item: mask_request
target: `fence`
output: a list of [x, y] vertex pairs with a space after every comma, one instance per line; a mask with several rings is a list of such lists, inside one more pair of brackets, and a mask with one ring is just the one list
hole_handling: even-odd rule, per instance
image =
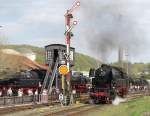
[[19, 104], [25, 104], [29, 103], [36, 102], [40, 99], [39, 98], [38, 96], [24, 96], [20, 97], [16, 96], [11, 96], [13, 97], [0, 97], [0, 106], [5, 106]]
[[48, 100], [50, 104], [55, 102], [59, 102], [59, 94], [53, 94], [50, 96], [48, 96]]
[[[59, 94], [55, 93], [50, 96], [44, 95], [37, 95], [29, 96], [25, 96], [17, 97], [19, 96], [4, 97], [0, 97], [0, 106], [8, 106], [22, 104], [37, 103], [47, 103], [51, 104], [59, 102]], [[76, 99], [80, 97], [80, 93], [79, 93], [75, 95], [74, 96], [75, 100]]]
[[58, 95], [53, 95], [49, 96], [45, 95], [37, 95], [29, 96], [25, 96], [17, 97], [19, 96], [4, 97], [0, 97], [0, 106], [8, 106], [22, 104], [37, 103], [50, 103], [50, 104], [55, 102], [59, 102], [58, 97], [59, 99], [59, 95], [57, 94]]

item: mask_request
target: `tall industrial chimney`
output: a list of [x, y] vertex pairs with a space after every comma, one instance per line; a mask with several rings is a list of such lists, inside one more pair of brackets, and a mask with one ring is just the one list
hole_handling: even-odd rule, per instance
[[121, 47], [119, 47], [118, 56], [118, 60], [119, 66], [123, 68], [123, 48]]

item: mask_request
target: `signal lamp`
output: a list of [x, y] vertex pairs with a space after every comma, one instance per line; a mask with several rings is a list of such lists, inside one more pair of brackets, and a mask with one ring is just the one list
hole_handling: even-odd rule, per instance
[[73, 25], [77, 25], [77, 21], [73, 21]]
[[80, 6], [80, 2], [78, 0], [76, 3], [77, 6]]

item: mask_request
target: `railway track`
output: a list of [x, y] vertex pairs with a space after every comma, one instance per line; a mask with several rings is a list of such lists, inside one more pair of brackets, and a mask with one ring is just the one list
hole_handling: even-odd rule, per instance
[[150, 93], [133, 93], [135, 94], [131, 94], [127, 95], [127, 100], [131, 100], [134, 99], [145, 96], [149, 96], [150, 94]]
[[[25, 97], [21, 97], [21, 102], [10, 102], [12, 99], [12, 101], [16, 101], [18, 100], [13, 98], [20, 98], [18, 97], [10, 97], [6, 98], [8, 97], [4, 98], [6, 97], [1, 97], [0, 102], [1, 103], [0, 106], [0, 115], [5, 114], [17, 112], [24, 110], [26, 110], [38, 108], [44, 107], [48, 105], [55, 105], [59, 104], [59, 101], [57, 100], [53, 100], [52, 102], [52, 98], [48, 100], [50, 101], [49, 102], [48, 104], [44, 104], [37, 102], [33, 101], [29, 101], [29, 103], [24, 102], [27, 100], [22, 98], [28, 97], [30, 96], [23, 96]], [[3, 102], [4, 104], [4, 105], [2, 104]]]
[[32, 109], [40, 107], [43, 107], [43, 105], [39, 104], [38, 105], [28, 104], [24, 104], [22, 105], [10, 106], [6, 107], [2, 107], [0, 108], [0, 112], [1, 116], [3, 114], [9, 114], [7, 113], [11, 114], [10, 113], [21, 111], [24, 110]]
[[[47, 116], [64, 116], [62, 115], [67, 116], [78, 116], [78, 114], [82, 114], [80, 113], [85, 112], [96, 108], [97, 107], [105, 105], [103, 104], [96, 105], [90, 104], [86, 104], [79, 106], [80, 105], [76, 105], [79, 107], [67, 107], [62, 110], [61, 110], [54, 112], [49, 112], [49, 111], [44, 115]], [[21, 104], [23, 105], [7, 106], [9, 107], [0, 108], [0, 113], [1, 115], [11, 113], [18, 112], [24, 110], [28, 110], [33, 109], [46, 107], [45, 105], [37, 104]], [[143, 94], [139, 93], [133, 93], [135, 94], [130, 94], [127, 96], [127, 100], [126, 102], [130, 101], [130, 100], [145, 96], [146, 95], [150, 95], [146, 93], [145, 94], [141, 93]], [[85, 96], [81, 97], [82, 99], [86, 98], [87, 100], [88, 96], [87, 95], [83, 95]], [[107, 105], [109, 105], [108, 103]]]
[[95, 105], [88, 104], [78, 107], [66, 109], [62, 111], [54, 112], [45, 114], [44, 116], [78, 116], [80, 113], [80, 116], [82, 112], [83, 113], [87, 111], [95, 109], [96, 107], [100, 107], [100, 105]]

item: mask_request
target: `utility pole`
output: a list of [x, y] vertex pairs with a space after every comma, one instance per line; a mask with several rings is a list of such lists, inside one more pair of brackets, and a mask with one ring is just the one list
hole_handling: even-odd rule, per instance
[[65, 33], [66, 41], [66, 63], [68, 70], [68, 74], [66, 75], [67, 79], [66, 77], [67, 83], [67, 88], [69, 95], [70, 93], [70, 87], [71, 89], [70, 82], [70, 40], [73, 35], [73, 33], [71, 31], [76, 24], [77, 26], [77, 21], [74, 21], [71, 25], [71, 20], [73, 17], [72, 13], [76, 8], [80, 6], [80, 2], [79, 1], [75, 1], [72, 7], [70, 8], [72, 9], [67, 10], [65, 14], [65, 21], [66, 29]]
[[128, 57], [129, 57], [128, 51], [127, 50], [125, 55], [126, 57], [126, 73], [129, 74], [129, 61]]
[[[0, 25], [0, 29], [4, 27]], [[1, 38], [1, 33], [0, 35], [0, 40]]]

